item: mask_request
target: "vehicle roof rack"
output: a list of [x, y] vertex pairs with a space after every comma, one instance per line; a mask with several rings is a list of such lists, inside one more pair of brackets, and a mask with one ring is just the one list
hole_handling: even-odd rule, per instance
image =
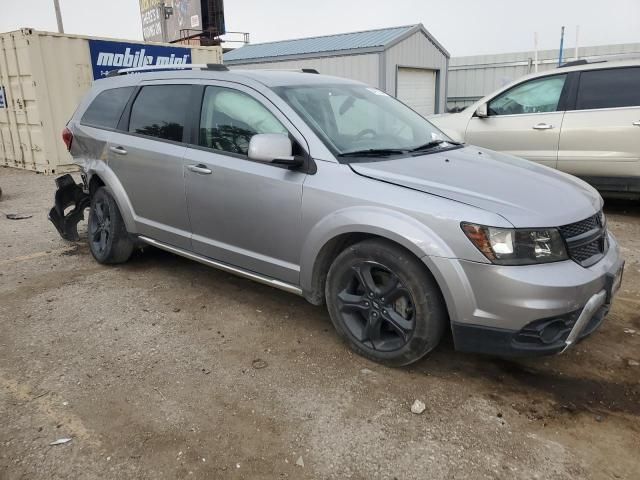
[[227, 71], [229, 70], [227, 66], [222, 64], [217, 64], [210, 63], [206, 64], [181, 64], [159, 65], [150, 65], [142, 67], [138, 67], [113, 70], [108, 73], [105, 77], [110, 77], [122, 75], [126, 75], [132, 73], [141, 73], [149, 71], [166, 70], [185, 70], [189, 69], [194, 70]]
[[583, 65], [591, 63], [585, 59], [580, 59], [578, 60], [570, 61], [562, 64], [557, 67], [560, 68], [576, 66]]

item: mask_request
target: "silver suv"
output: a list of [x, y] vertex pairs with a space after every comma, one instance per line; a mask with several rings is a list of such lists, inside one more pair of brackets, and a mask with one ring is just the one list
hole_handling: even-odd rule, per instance
[[326, 303], [335, 329], [359, 354], [387, 365], [400, 366], [416, 361], [436, 347], [446, 331], [451, 329], [456, 349], [500, 355], [540, 355], [560, 352], [600, 327], [621, 280], [623, 264], [615, 238], [607, 230], [600, 194], [587, 184], [567, 174], [503, 154], [454, 142], [422, 117], [389, 95], [358, 82], [305, 72], [279, 71], [225, 71], [218, 65], [189, 69], [121, 75], [97, 81], [64, 130], [63, 138], [76, 163], [81, 165], [83, 184], [76, 184], [70, 175], [57, 178], [58, 189], [50, 218], [65, 239], [78, 240], [77, 224], [88, 206], [88, 240], [94, 259], [103, 264], [125, 263], [137, 245], [150, 245], [305, 297], [312, 304]]

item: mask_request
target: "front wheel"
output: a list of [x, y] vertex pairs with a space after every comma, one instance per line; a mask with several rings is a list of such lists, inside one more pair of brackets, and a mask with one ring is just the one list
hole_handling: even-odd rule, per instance
[[391, 366], [403, 366], [417, 361], [437, 346], [443, 334], [448, 317], [442, 295], [435, 280], [423, 264], [408, 251], [390, 242], [376, 239], [364, 241], [349, 247], [336, 258], [329, 271], [325, 289], [326, 300], [330, 316], [337, 331], [350, 345], [354, 351], [374, 361]]
[[89, 214], [88, 229], [88, 237], [90, 250], [95, 259], [100, 263], [107, 264], [123, 263], [129, 259], [132, 253], [134, 245], [126, 229], [124, 222], [114, 199], [105, 187], [100, 187], [92, 195]]

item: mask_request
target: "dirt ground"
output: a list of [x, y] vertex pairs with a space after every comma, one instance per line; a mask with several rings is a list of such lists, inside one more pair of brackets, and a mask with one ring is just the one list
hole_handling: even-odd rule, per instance
[[[32, 218], [21, 220], [0, 219], [0, 479], [194, 478], [391, 479], [639, 479], [640, 475], [640, 263], [640, 203], [616, 202], [607, 206], [610, 229], [618, 236], [627, 260], [624, 282], [609, 318], [597, 333], [562, 356], [513, 361], [453, 352], [450, 338], [419, 364], [403, 369], [387, 369], [351, 353], [334, 333], [326, 311], [295, 296], [152, 249], [139, 253], [126, 265], [105, 268], [93, 260], [85, 243], [66, 244], [45, 217], [55, 192], [53, 178], [0, 167], [1, 211], [31, 214]], [[422, 415], [411, 414], [410, 405], [418, 398], [428, 406]], [[51, 446], [53, 440], [72, 438], [67, 444]]]

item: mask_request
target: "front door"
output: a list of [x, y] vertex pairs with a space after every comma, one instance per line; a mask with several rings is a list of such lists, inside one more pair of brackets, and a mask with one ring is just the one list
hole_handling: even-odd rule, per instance
[[191, 245], [189, 220], [186, 201], [184, 179], [184, 155], [186, 148], [182, 142], [185, 134], [191, 88], [189, 85], [169, 84], [156, 85], [150, 84], [141, 88], [132, 105], [126, 132], [114, 131], [109, 138], [109, 165], [123, 185], [131, 203], [138, 233], [181, 248], [189, 249]]
[[558, 108], [567, 75], [561, 74], [526, 81], [500, 94], [488, 102], [488, 117], [482, 118], [475, 116], [470, 119], [464, 140], [468, 143], [507, 153], [556, 168], [560, 134], [564, 113]]
[[206, 86], [203, 97], [198, 138], [193, 140], [197, 145], [187, 149], [185, 171], [188, 205], [193, 234], [192, 241], [195, 252], [222, 262], [293, 284], [299, 283], [301, 207], [303, 183], [307, 174], [271, 164], [249, 160], [247, 155], [250, 138], [257, 133], [293, 133], [293, 126], [264, 99], [250, 89], [239, 86], [229, 87], [222, 84]]

